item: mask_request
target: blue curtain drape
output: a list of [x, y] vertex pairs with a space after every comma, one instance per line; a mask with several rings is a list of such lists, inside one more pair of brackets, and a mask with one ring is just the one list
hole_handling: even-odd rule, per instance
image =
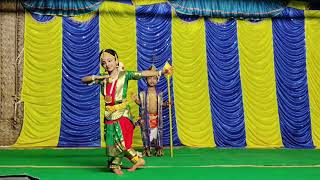
[[[276, 79], [277, 95], [281, 132], [284, 146], [290, 148], [313, 148], [311, 129], [310, 112], [306, 68], [306, 57], [305, 28], [304, 19], [278, 18], [273, 19], [274, 52]], [[304, 12], [303, 11], [290, 8], [286, 8], [281, 16], [285, 17], [298, 16], [303, 16]]]
[[215, 143], [219, 147], [246, 147], [245, 133], [244, 114], [242, 98], [238, 49], [237, 36], [237, 24], [235, 20], [231, 20], [223, 24], [216, 24], [207, 19], [205, 20], [206, 32], [206, 46], [208, 70], [208, 75], [211, 111], [213, 123]]
[[133, 4], [131, 0], [110, 0], [108, 1], [112, 1], [121, 3], [128, 4], [132, 5]]
[[47, 22], [52, 20], [55, 16], [47, 15], [40, 15], [32, 13], [31, 14], [31, 15], [36, 21], [41, 22]]
[[186, 22], [191, 22], [196, 20], [200, 18], [200, 16], [194, 15], [183, 14], [176, 11], [175, 10], [176, 15], [181, 19]]
[[58, 146], [66, 147], [75, 146], [79, 147], [84, 146], [96, 146], [100, 147], [101, 142], [100, 133], [100, 89], [99, 85], [89, 86], [81, 83], [80, 79], [85, 76], [93, 74], [99, 74], [99, 18], [97, 14], [91, 21], [83, 23], [74, 22], [71, 18], [63, 18], [63, 35], [62, 84], [62, 103], [61, 126], [59, 142]]
[[[172, 63], [172, 59], [171, 18], [171, 8], [169, 4], [158, 4], [154, 5], [137, 7], [136, 11], [137, 35], [137, 43], [138, 65], [138, 70], [146, 70], [153, 64], [159, 69], [163, 67], [166, 62]], [[164, 145], [170, 145], [169, 122], [169, 112], [168, 108], [164, 108], [163, 113], [164, 126], [163, 135], [163, 141]], [[181, 144], [177, 134], [176, 121], [174, 108], [174, 104], [172, 104], [173, 135], [173, 141], [174, 145], [179, 145]], [[158, 83], [157, 88], [163, 92], [164, 96], [164, 100], [167, 101], [168, 97], [167, 81], [163, 76]], [[147, 83], [143, 80], [138, 81], [139, 91], [147, 89]], [[171, 79], [170, 86], [171, 86], [172, 102], [174, 102], [174, 98], [172, 81]]]

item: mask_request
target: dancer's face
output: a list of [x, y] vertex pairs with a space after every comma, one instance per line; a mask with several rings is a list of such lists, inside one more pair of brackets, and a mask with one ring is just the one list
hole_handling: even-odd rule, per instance
[[158, 77], [157, 76], [153, 76], [151, 77], [147, 77], [147, 80], [148, 86], [153, 87], [157, 85], [158, 81]]
[[106, 52], [104, 52], [103, 54], [102, 52], [101, 59], [101, 64], [104, 69], [109, 72], [111, 72], [115, 70], [117, 66], [118, 62], [116, 58], [113, 55]]

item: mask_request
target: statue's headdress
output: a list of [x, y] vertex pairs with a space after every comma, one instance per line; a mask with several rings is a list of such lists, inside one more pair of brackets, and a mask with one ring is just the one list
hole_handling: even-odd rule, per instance
[[[158, 71], [158, 70], [155, 65], [152, 64], [149, 68], [148, 70], [153, 71]], [[158, 78], [158, 82], [160, 80], [160, 76], [158, 75], [155, 76]]]

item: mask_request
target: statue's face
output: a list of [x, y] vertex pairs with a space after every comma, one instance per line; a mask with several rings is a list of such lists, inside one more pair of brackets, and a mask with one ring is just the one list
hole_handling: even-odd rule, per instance
[[158, 77], [157, 76], [153, 76], [151, 77], [147, 77], [147, 82], [148, 86], [153, 87], [157, 85], [158, 81]]
[[103, 53], [102, 53], [101, 57], [100, 61], [101, 59], [101, 64], [104, 69], [109, 72], [111, 72], [115, 70], [117, 66], [118, 62], [116, 58], [113, 55], [106, 52], [105, 52]]

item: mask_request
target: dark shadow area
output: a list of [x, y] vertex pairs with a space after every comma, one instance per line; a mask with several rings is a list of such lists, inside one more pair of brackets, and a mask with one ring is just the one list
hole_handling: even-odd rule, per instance
[[5, 176], [0, 176], [0, 180], [39, 180], [39, 178], [34, 177], [27, 175], [7, 175]]

